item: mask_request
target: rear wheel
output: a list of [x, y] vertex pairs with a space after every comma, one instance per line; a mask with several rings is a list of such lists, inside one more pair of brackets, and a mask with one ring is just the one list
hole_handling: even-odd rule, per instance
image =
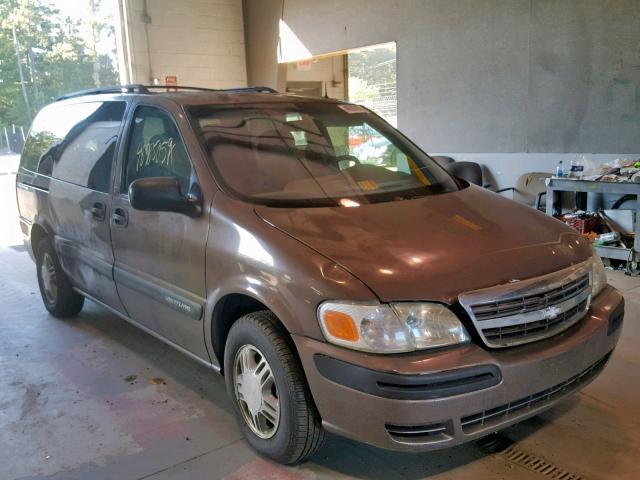
[[36, 251], [36, 258], [37, 274], [40, 292], [46, 309], [54, 316], [61, 318], [71, 317], [77, 315], [83, 307], [84, 297], [80, 294], [73, 290], [68, 278], [62, 269], [60, 263], [51, 243], [48, 238], [43, 238], [38, 244]]
[[315, 407], [300, 364], [287, 340], [286, 333], [274, 315], [267, 310], [248, 314], [236, 321], [229, 332], [224, 355], [226, 386], [240, 420], [240, 426], [249, 444], [260, 453], [281, 463], [292, 464], [301, 462], [320, 448], [325, 438], [319, 415]]

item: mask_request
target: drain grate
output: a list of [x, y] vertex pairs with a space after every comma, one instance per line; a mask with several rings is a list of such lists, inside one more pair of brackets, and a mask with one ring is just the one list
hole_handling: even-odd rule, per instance
[[498, 454], [502, 456], [512, 463], [520, 466], [534, 472], [539, 473], [553, 480], [585, 480], [583, 476], [567, 471], [535, 455], [519, 449], [514, 446], [514, 441], [508, 437], [499, 433], [494, 433], [483, 438], [475, 442], [477, 446], [487, 454]]
[[548, 462], [537, 456], [518, 449], [511, 446], [503, 451], [502, 455], [511, 462], [534, 472], [540, 473], [553, 480], [585, 480], [582, 476], [562, 469], [553, 464]]

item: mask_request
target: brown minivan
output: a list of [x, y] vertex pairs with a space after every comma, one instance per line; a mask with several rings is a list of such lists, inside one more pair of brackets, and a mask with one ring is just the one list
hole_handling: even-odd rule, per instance
[[364, 107], [331, 100], [282, 95], [265, 88], [207, 91], [158, 92], [138, 85], [73, 93], [44, 108], [32, 124], [16, 181], [21, 227], [35, 263], [44, 306], [56, 317], [77, 315], [87, 297], [223, 375], [246, 439], [258, 452], [285, 464], [299, 462], [320, 448], [325, 430], [387, 449], [421, 451], [442, 448], [473, 440], [536, 414], [583, 387], [602, 371], [620, 336], [624, 308], [623, 297], [607, 283], [602, 263], [583, 236], [542, 213], [450, 176], [405, 136]]

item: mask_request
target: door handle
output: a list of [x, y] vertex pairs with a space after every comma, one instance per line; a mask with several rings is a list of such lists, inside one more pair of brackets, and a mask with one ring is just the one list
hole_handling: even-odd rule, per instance
[[126, 227], [128, 223], [128, 216], [127, 211], [121, 208], [115, 208], [113, 213], [111, 217], [112, 224], [119, 227]]
[[99, 221], [104, 221], [106, 213], [106, 206], [105, 204], [100, 202], [95, 202], [90, 211], [93, 218]]

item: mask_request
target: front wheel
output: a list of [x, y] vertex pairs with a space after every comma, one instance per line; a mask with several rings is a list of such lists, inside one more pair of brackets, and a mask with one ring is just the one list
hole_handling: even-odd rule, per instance
[[226, 344], [224, 358], [226, 386], [239, 418], [241, 430], [250, 445], [260, 453], [283, 464], [293, 464], [301, 462], [320, 448], [324, 439], [324, 433], [319, 416], [306, 383], [302, 369], [287, 340], [286, 333], [274, 315], [267, 310], [248, 314], [237, 320], [231, 328]]

